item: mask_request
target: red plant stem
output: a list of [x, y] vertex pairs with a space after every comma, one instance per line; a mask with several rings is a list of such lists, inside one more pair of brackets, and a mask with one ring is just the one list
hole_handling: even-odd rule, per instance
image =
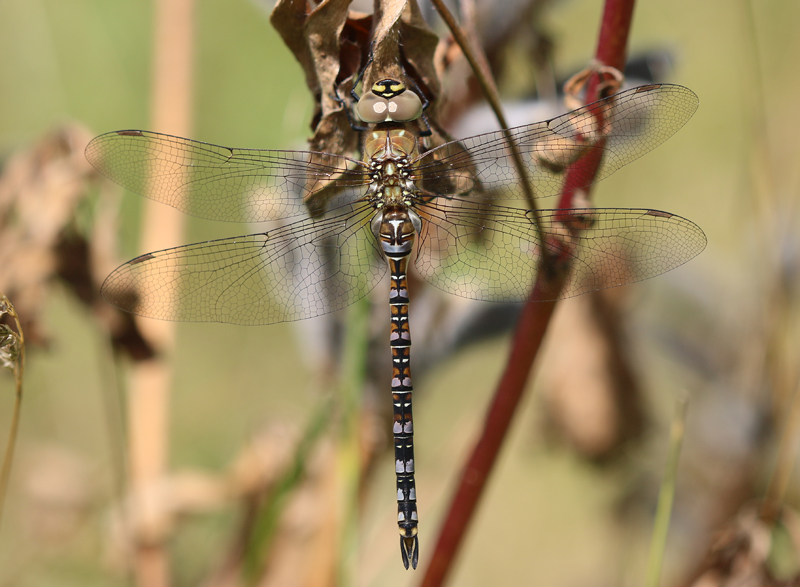
[[537, 354], [556, 304], [552, 301], [526, 304], [520, 316], [513, 340], [510, 355], [485, 421], [481, 436], [462, 472], [459, 486], [439, 535], [433, 556], [421, 584], [422, 587], [437, 587], [443, 584], [452, 567], [456, 554], [466, 533], [508, 430], [526, 386], [533, 362]]
[[[421, 583], [421, 587], [440, 587], [446, 581], [466, 533], [525, 389], [531, 369], [556, 306], [555, 302], [527, 303], [520, 317], [505, 370], [498, 384], [480, 436], [462, 472], [458, 486], [438, 538], [432, 558]], [[635, 0], [606, 0], [596, 54], [597, 62], [623, 70], [625, 64], [627, 43]], [[539, 270], [531, 299], [536, 300], [540, 292], [555, 287], [561, 289], [565, 275], [555, 284], [549, 281], [550, 270]], [[567, 176], [559, 207], [565, 202], [568, 208], [575, 190], [571, 177], [577, 176], [572, 168], [567, 171]], [[597, 100], [600, 77], [594, 74], [588, 85], [586, 102]], [[581, 159], [575, 165], [590, 166], [594, 175], [602, 158]]]
[[[606, 0], [595, 58], [597, 64], [613, 67], [622, 72], [626, 62], [626, 51], [632, 18], [635, 0]], [[602, 149], [595, 149], [576, 163], [568, 170], [564, 188], [558, 204], [559, 208], [571, 208], [576, 186], [576, 178], [580, 178], [580, 185], [586, 185], [585, 177], [595, 176], [602, 160]], [[590, 103], [602, 98], [598, 93], [601, 76], [595, 73], [588, 81], [585, 102]]]
[[[617, 68], [618, 70], [623, 71], [626, 63], [627, 45], [632, 19], [635, 0], [606, 0], [595, 59], [602, 64]], [[593, 91], [591, 85], [589, 91]]]

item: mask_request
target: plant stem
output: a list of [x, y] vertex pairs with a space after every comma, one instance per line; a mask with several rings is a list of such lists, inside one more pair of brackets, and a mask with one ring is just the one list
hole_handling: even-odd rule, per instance
[[[505, 370], [498, 384], [481, 434], [462, 472], [455, 495], [450, 504], [432, 558], [421, 583], [422, 587], [438, 587], [445, 582], [466, 533], [512, 420], [523, 394], [535, 359], [555, 308], [555, 302], [527, 303], [520, 317]], [[635, 0], [606, 0], [596, 55], [597, 60], [620, 70], [624, 68], [627, 42]], [[541, 299], [541, 292], [561, 289], [566, 273], [562, 271], [553, 271], [551, 266], [540, 264], [531, 300]], [[595, 101], [600, 80], [591, 80], [587, 92], [586, 102]], [[569, 174], [560, 203], [570, 203], [574, 190], [569, 188]], [[590, 162], [593, 168], [592, 175], [597, 172], [600, 160]], [[581, 159], [575, 165], [585, 164]]]
[[554, 301], [538, 303], [528, 303], [524, 307], [515, 332], [508, 361], [489, 410], [480, 436], [461, 474], [461, 478], [439, 535], [431, 562], [421, 583], [422, 587], [435, 587], [444, 584], [476, 510], [479, 501], [526, 386], [533, 362], [537, 355], [556, 305]]
[[362, 472], [361, 464], [360, 427], [362, 423], [363, 407], [363, 395], [366, 381], [367, 365], [369, 354], [369, 322], [371, 305], [367, 297], [349, 307], [344, 345], [342, 377], [340, 382], [342, 422], [338, 444], [338, 457], [339, 478], [341, 482], [339, 503], [342, 514], [339, 519], [341, 552], [339, 554], [338, 584], [343, 585], [355, 584], [358, 526], [358, 498]]
[[0, 473], [0, 524], [1, 524], [6, 495], [12, 467], [18, 433], [23, 393], [23, 384], [25, 360], [25, 347], [24, 334], [16, 311], [11, 303], [4, 294], [0, 294], [0, 298], [6, 313], [13, 317], [17, 330], [19, 349], [19, 353], [14, 362], [15, 396], [7, 444]]
[[[129, 444], [131, 493], [135, 504], [133, 528], [135, 549], [133, 555], [136, 584], [142, 587], [167, 587], [171, 582], [163, 516], [164, 509], [154, 489], [164, 476], [168, 465], [169, 407], [174, 367], [163, 354], [169, 355], [174, 348], [175, 328], [174, 323], [143, 319], [136, 321], [144, 336], [162, 355], [136, 364], [132, 368], [129, 398]], [[194, 54], [194, 0], [160, 0], [155, 4], [154, 62], [152, 106], [152, 125], [160, 131], [182, 136], [191, 135], [192, 101], [192, 65]], [[162, 249], [180, 239], [183, 229], [183, 216], [178, 211], [147, 199], [143, 217], [141, 247], [146, 251]]]
[[760, 518], [773, 525], [780, 517], [783, 503], [797, 455], [797, 443], [800, 432], [800, 381], [794, 391], [780, 437], [776, 466], [771, 474], [760, 512]]
[[[487, 59], [478, 46], [473, 48], [466, 35], [442, 0], [431, 0], [450, 30], [472, 69], [477, 81], [482, 89], [487, 100], [501, 127], [509, 147], [523, 190], [528, 209], [533, 213], [534, 222], [541, 241], [545, 239], [540, 214], [535, 202], [534, 188], [527, 175], [525, 165], [517, 145], [508, 129], [508, 124], [502, 111], [498, 90], [489, 70]], [[548, 254], [546, 248], [542, 248], [542, 255]]]
[[676, 400], [675, 411], [670, 432], [670, 450], [663, 481], [660, 490], [652, 538], [645, 583], [644, 587], [657, 587], [660, 577], [675, 492], [678, 465], [685, 428], [686, 414], [688, 402], [684, 396]]

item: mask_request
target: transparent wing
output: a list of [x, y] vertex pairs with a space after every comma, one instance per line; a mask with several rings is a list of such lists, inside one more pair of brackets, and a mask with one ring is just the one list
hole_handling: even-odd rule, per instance
[[323, 220], [306, 219], [268, 232], [193, 244], [142, 255], [117, 268], [102, 285], [102, 294], [106, 301], [122, 310], [147, 317], [176, 321], [204, 321], [254, 325], [296, 320], [317, 316], [346, 307], [372, 290], [386, 272], [386, 266], [369, 227], [369, 221], [374, 211], [371, 206], [362, 206]]
[[331, 154], [300, 151], [263, 150], [230, 148], [146, 131], [127, 130], [108, 133], [94, 138], [86, 148], [86, 157], [100, 173], [129, 190], [174, 207], [190, 215], [214, 220], [257, 222], [291, 217], [305, 213], [304, 200], [306, 196], [332, 184], [344, 188], [368, 184], [367, 167], [355, 160]]
[[[416, 209], [423, 220], [415, 266], [425, 280], [444, 291], [467, 298], [490, 301], [518, 302], [527, 300], [534, 284], [542, 247], [530, 213], [526, 210], [496, 206], [456, 199], [452, 200], [437, 199], [434, 203]], [[601, 209], [541, 210], [541, 218], [551, 252], [572, 258], [571, 275], [560, 297], [565, 298], [600, 289], [641, 281], [664, 273], [692, 259], [705, 248], [706, 238], [700, 227], [681, 217], [652, 209]], [[592, 226], [573, 236], [562, 222], [565, 212]]]
[[[551, 196], [562, 192], [566, 167], [589, 151], [603, 149], [603, 162], [596, 175], [587, 174], [584, 178], [576, 177], [577, 187], [583, 187], [607, 177], [621, 167], [635, 160], [664, 142], [685, 124], [698, 108], [698, 97], [689, 89], [676, 85], [658, 84], [630, 89], [549, 120], [510, 129], [510, 133], [518, 146], [537, 197]], [[505, 137], [501, 131], [475, 136], [445, 144], [422, 155], [416, 160], [413, 178], [431, 193], [440, 195], [469, 193], [480, 183], [484, 191], [495, 197], [522, 199], [524, 195]], [[600, 127], [597, 121], [600, 114], [603, 122]]]

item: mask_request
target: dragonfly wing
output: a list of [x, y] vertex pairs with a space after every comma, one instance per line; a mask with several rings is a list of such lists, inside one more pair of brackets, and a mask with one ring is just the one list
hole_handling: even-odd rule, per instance
[[368, 184], [367, 168], [357, 160], [326, 153], [230, 148], [147, 131], [129, 130], [112, 132], [94, 138], [86, 148], [86, 157], [99, 172], [127, 189], [176, 208], [191, 215], [214, 220], [257, 222], [287, 218], [305, 213], [304, 201], [309, 195], [331, 184], [344, 188]]
[[[461, 200], [439, 200], [416, 209], [423, 221], [415, 267], [426, 281], [449, 293], [476, 300], [515, 302], [528, 300], [534, 283], [543, 246], [529, 211]], [[701, 229], [690, 221], [673, 214], [645, 209], [580, 209], [539, 211], [550, 252], [571, 259], [571, 275], [559, 297], [566, 298], [596, 290], [641, 281], [664, 273], [692, 259], [705, 248], [706, 238]], [[565, 211], [590, 226], [579, 233], [570, 233], [562, 222]]]
[[144, 316], [163, 320], [217, 322], [252, 325], [297, 320], [317, 316], [343, 308], [368, 294], [385, 274], [386, 266], [369, 226], [373, 210], [368, 204], [321, 220], [308, 219], [268, 232], [198, 243], [142, 255], [117, 268], [102, 285], [102, 294], [106, 301], [122, 310]]
[[[603, 161], [597, 174], [576, 179], [576, 187], [583, 187], [607, 177], [621, 167], [640, 157], [665, 141], [681, 128], [695, 112], [699, 103], [697, 96], [690, 90], [679, 85], [657, 84], [627, 90], [550, 120], [513, 128], [509, 130], [523, 158], [527, 175], [538, 197], [552, 196], [562, 191], [567, 167], [589, 151], [604, 149]], [[524, 199], [524, 192], [505, 136], [501, 131], [475, 136], [445, 144], [422, 155], [416, 161], [413, 177], [425, 190], [438, 195], [464, 195], [472, 191], [481, 191], [495, 197]], [[598, 125], [600, 115], [604, 123]]]

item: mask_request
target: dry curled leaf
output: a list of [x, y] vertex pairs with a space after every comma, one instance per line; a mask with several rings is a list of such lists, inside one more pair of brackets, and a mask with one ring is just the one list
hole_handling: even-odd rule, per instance
[[604, 290], [562, 302], [551, 327], [550, 335], [555, 343], [550, 345], [547, 351], [543, 391], [551, 433], [557, 435], [583, 456], [594, 461], [603, 461], [620, 454], [623, 447], [641, 438], [646, 422], [641, 389], [635, 374], [622, 332], [619, 327], [621, 309], [625, 302], [616, 290]]
[[312, 124], [315, 134], [310, 141], [312, 150], [344, 154], [353, 152], [357, 146], [357, 136], [351, 131], [343, 105], [336, 97], [334, 92], [340, 72], [341, 35], [347, 21], [349, 0], [328, 0], [321, 3], [314, 9], [309, 11], [306, 0], [282, 0], [277, 3], [271, 15], [271, 22], [304, 70], [307, 85], [314, 99], [315, 112]]
[[51, 132], [30, 149], [18, 153], [9, 159], [0, 178], [0, 288], [15, 299], [29, 340], [35, 342], [42, 338], [37, 327], [48, 281], [53, 277], [56, 263], [54, 249], [63, 232], [73, 221], [76, 210], [86, 193], [86, 181], [93, 171], [83, 157], [83, 147], [89, 139], [89, 133], [75, 125]]
[[705, 563], [697, 578], [690, 583], [691, 587], [790, 587], [800, 585], [800, 575], [786, 580], [780, 580], [775, 577], [769, 566], [768, 559], [772, 544], [772, 527], [760, 518], [757, 507], [746, 507], [719, 532], [711, 546]]
[[0, 367], [11, 371], [15, 370], [19, 360], [21, 352], [21, 344], [18, 335], [8, 325], [0, 324]]
[[[311, 161], [324, 165], [325, 153], [353, 156], [360, 147], [359, 133], [353, 128], [351, 91], [356, 78], [366, 64], [362, 83], [368, 87], [380, 78], [392, 77], [405, 80], [434, 105], [439, 96], [440, 86], [432, 58], [439, 39], [427, 25], [415, 0], [392, 0], [379, 3], [376, 15], [348, 12], [349, 0], [326, 0], [311, 10], [306, 1], [284, 0], [277, 3], [270, 20], [304, 70], [308, 87], [314, 98], [315, 113], [312, 122], [313, 135], [309, 140], [310, 150], [321, 154]], [[306, 201], [312, 215], [321, 214], [332, 194], [328, 188], [311, 186]], [[435, 146], [447, 140], [442, 133], [436, 133], [429, 144]], [[432, 107], [428, 112], [429, 118], [435, 118]], [[436, 130], [439, 126], [434, 123], [430, 125]]]
[[[94, 233], [89, 240], [76, 226], [76, 217], [80, 207], [86, 205], [89, 195], [96, 186], [106, 186], [83, 155], [92, 133], [77, 125], [66, 125], [50, 132], [30, 148], [19, 152], [10, 158], [0, 176], [0, 289], [15, 298], [28, 341], [41, 344], [46, 340], [39, 319], [51, 282], [56, 278], [65, 283], [81, 302], [98, 313], [108, 324], [115, 347], [124, 349], [135, 358], [147, 358], [154, 353], [143, 340], [130, 316], [122, 315], [105, 304], [99, 297], [99, 286], [106, 273], [119, 262], [113, 254], [117, 228], [110, 214], [96, 213]], [[102, 198], [96, 209], [103, 211]], [[101, 191], [101, 196], [107, 196], [108, 189]]]

